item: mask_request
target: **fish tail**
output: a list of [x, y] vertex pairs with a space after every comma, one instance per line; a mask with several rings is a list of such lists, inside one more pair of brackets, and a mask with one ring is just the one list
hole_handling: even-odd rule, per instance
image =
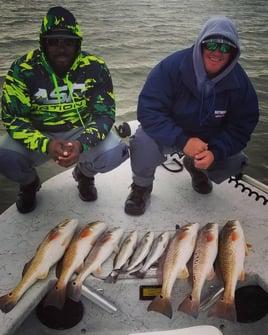
[[65, 303], [66, 297], [66, 286], [60, 287], [56, 285], [48, 294], [45, 298], [43, 302], [43, 306], [45, 307], [49, 306], [53, 306], [60, 310], [62, 309]]
[[136, 270], [138, 271], [131, 272], [130, 275], [132, 275], [138, 278], [142, 278], [141, 279], [145, 277], [146, 272], [141, 270]]
[[199, 314], [200, 301], [193, 299], [191, 295], [190, 295], [186, 297], [179, 306], [177, 311], [181, 311], [187, 314], [193, 316], [191, 317], [197, 318]]
[[5, 313], [7, 313], [13, 309], [16, 305], [18, 301], [18, 299], [13, 292], [11, 292], [7, 294], [0, 297], [0, 310]]
[[67, 296], [74, 301], [79, 302], [81, 297], [82, 291], [82, 282], [76, 279], [74, 280], [69, 282], [67, 286]]
[[169, 298], [165, 298], [161, 295], [157, 295], [149, 305], [147, 308], [148, 311], [153, 311], [158, 312], [164, 315], [165, 315], [171, 319], [173, 314], [172, 309], [171, 303]]
[[234, 300], [233, 300], [229, 302], [225, 301], [223, 297], [222, 297], [210, 308], [208, 312], [208, 316], [213, 316], [231, 321], [236, 321], [236, 310]]
[[119, 271], [113, 271], [105, 278], [104, 282], [109, 283], [114, 283], [116, 282], [119, 275]]

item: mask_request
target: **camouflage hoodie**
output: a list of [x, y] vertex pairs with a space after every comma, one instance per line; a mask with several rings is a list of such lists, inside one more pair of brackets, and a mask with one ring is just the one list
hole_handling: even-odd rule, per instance
[[58, 77], [46, 60], [43, 48], [43, 38], [54, 30], [63, 29], [82, 41], [82, 35], [80, 28], [72, 14], [67, 10], [61, 7], [54, 7], [48, 11], [43, 20], [40, 33], [40, 47], [29, 52], [13, 62], [4, 82], [2, 101], [2, 117], [3, 123], [11, 137], [18, 141], [30, 150], [36, 150], [42, 153], [46, 153], [49, 139], [46, 132], [61, 132], [80, 127], [85, 127], [78, 139], [82, 144], [84, 152], [106, 138], [115, 120], [115, 105], [112, 80], [108, 68], [102, 59], [83, 51], [79, 47], [77, 58], [64, 78]]

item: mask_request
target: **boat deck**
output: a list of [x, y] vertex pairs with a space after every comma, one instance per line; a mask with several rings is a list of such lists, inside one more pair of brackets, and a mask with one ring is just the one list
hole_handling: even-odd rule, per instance
[[[138, 217], [127, 216], [124, 212], [124, 202], [128, 194], [131, 181], [131, 173], [129, 160], [113, 171], [96, 177], [96, 184], [98, 191], [98, 200], [93, 203], [87, 203], [80, 200], [70, 169], [46, 181], [38, 194], [38, 207], [30, 214], [19, 214], [14, 204], [0, 216], [0, 295], [5, 294], [15, 287], [20, 280], [23, 266], [34, 254], [37, 247], [49, 230], [65, 218], [78, 218], [81, 225], [97, 220], [104, 220], [111, 226], [122, 226], [126, 232], [136, 229], [140, 236], [150, 230], [157, 232], [169, 231], [174, 234], [176, 225], [182, 225], [188, 222], [199, 222], [201, 227], [208, 222], [217, 222], [222, 227], [228, 220], [235, 219], [239, 220], [243, 227], [247, 242], [253, 244], [245, 263], [246, 280], [238, 283], [238, 287], [251, 284], [258, 285], [268, 292], [268, 208], [260, 201], [255, 201], [254, 196], [249, 197], [246, 192], [241, 192], [240, 187], [235, 188], [232, 183], [225, 182], [219, 185], [215, 185], [212, 193], [208, 195], [201, 195], [192, 190], [188, 172], [171, 173], [162, 167], [158, 168], [151, 199], [145, 214]], [[96, 290], [101, 290], [104, 297], [116, 307], [116, 311], [106, 311], [83, 296], [84, 314], [82, 320], [73, 328], [64, 330], [64, 335], [79, 334], [103, 335], [110, 334], [124, 335], [135, 333], [177, 329], [201, 325], [211, 325], [221, 330], [223, 334], [252, 335], [268, 333], [268, 315], [256, 322], [250, 324], [238, 322], [232, 322], [207, 316], [207, 311], [201, 312], [197, 319], [177, 311], [177, 307], [190, 290], [190, 283], [186, 280], [177, 280], [172, 293], [173, 316], [171, 320], [160, 313], [146, 311], [149, 301], [139, 300], [139, 290], [141, 285], [158, 284], [156, 279], [153, 275], [143, 279], [122, 278], [114, 284], [109, 284], [91, 276], [86, 279], [85, 284]], [[60, 334], [60, 331], [51, 329], [42, 324], [36, 316], [35, 308], [55, 281], [53, 268], [46, 280], [39, 281], [27, 291], [14, 309], [7, 314], [0, 312], [0, 335]], [[204, 292], [208, 293], [212, 286], [219, 284], [216, 279], [204, 286]], [[266, 194], [256, 190], [260, 194]]]

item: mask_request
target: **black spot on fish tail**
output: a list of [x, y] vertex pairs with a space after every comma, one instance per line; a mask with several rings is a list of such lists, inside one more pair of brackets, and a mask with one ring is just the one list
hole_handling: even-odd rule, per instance
[[64, 306], [66, 298], [66, 287], [60, 288], [56, 285], [47, 295], [44, 299], [43, 302], [43, 306], [45, 307], [49, 306], [53, 306], [58, 309], [61, 310]]
[[70, 282], [69, 282], [67, 286], [67, 292], [66, 296], [70, 298], [72, 300], [77, 302], [80, 301], [82, 290], [82, 283], [80, 283], [75, 280]]
[[236, 315], [236, 310], [234, 301], [232, 302], [226, 302], [222, 296], [208, 311], [208, 317], [213, 316], [231, 321], [236, 321], [237, 316]]

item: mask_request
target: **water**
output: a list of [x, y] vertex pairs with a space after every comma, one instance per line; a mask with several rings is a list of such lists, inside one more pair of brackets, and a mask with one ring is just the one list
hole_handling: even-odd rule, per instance
[[[204, 22], [212, 15], [225, 15], [233, 19], [238, 28], [242, 54], [240, 60], [252, 81], [256, 89], [259, 99], [261, 114], [260, 121], [246, 150], [251, 162], [246, 173], [268, 185], [268, 152], [265, 145], [268, 141], [268, 29], [267, 25], [268, 11], [268, 2], [264, 0], [260, 1], [246, 0], [208, 0], [204, 2], [197, 0], [138, 0], [134, 2], [130, 0], [80, 1], [67, 0], [61, 1], [61, 5], [71, 10], [75, 15], [84, 34], [83, 49], [102, 57], [106, 62], [112, 74], [117, 104], [117, 122], [135, 118], [136, 105], [139, 92], [150, 69], [165, 56], [179, 49], [187, 47], [193, 44]], [[37, 0], [33, 2], [18, 0], [0, 0], [1, 19], [0, 24], [0, 87], [2, 87], [3, 79], [13, 60], [17, 57], [36, 47], [42, 18], [49, 8], [55, 5], [54, 1]], [[14, 202], [18, 186], [0, 175], [1, 196], [0, 201], [0, 213]], [[43, 181], [64, 170], [56, 166], [52, 161], [37, 169]], [[0, 128], [0, 135], [5, 131], [1, 123]]]

